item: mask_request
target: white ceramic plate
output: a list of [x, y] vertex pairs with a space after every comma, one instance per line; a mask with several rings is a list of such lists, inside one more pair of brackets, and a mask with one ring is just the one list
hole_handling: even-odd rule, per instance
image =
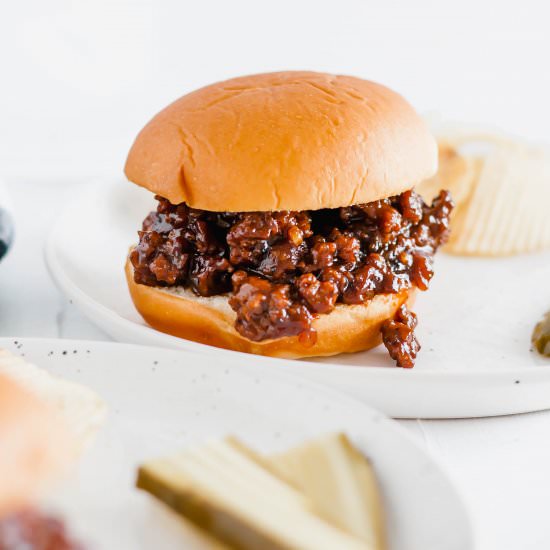
[[213, 356], [106, 342], [36, 339], [5, 339], [0, 339], [0, 347], [6, 347], [56, 374], [87, 385], [103, 397], [110, 409], [108, 419], [74, 477], [49, 505], [69, 519], [71, 528], [92, 548], [160, 550], [178, 548], [203, 548], [171, 513], [147, 495], [133, 488], [136, 466], [143, 460], [212, 438], [235, 433], [258, 450], [266, 452], [281, 450], [308, 437], [334, 430], [344, 430], [373, 462], [379, 478], [387, 512], [390, 548], [397, 550], [467, 550], [472, 548], [472, 533], [465, 510], [453, 487], [440, 470], [397, 424], [354, 399], [281, 372], [260, 373], [253, 365], [240, 364], [231, 355], [222, 360]]
[[198, 351], [218, 356], [239, 355], [241, 361], [255, 364], [259, 370], [275, 365], [292, 369], [296, 373], [347, 391], [394, 417], [467, 417], [506, 414], [550, 408], [550, 362], [530, 352], [530, 332], [535, 323], [550, 306], [550, 254], [486, 260], [457, 258], [440, 254], [436, 262], [436, 274], [429, 291], [420, 295], [415, 308], [419, 317], [418, 334], [423, 347], [414, 370], [395, 369], [383, 347], [367, 352], [338, 356], [312, 361], [284, 361], [228, 352], [163, 334], [148, 327], [133, 307], [124, 279], [123, 266], [129, 246], [137, 241], [137, 230], [146, 214], [155, 204], [152, 194], [126, 182], [120, 181], [93, 185], [60, 217], [48, 240], [46, 258], [51, 274], [61, 290], [95, 323], [119, 341]]

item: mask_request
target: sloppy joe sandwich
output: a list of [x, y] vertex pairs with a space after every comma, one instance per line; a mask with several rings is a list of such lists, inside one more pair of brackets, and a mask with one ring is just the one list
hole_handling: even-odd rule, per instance
[[398, 365], [412, 368], [419, 346], [414, 334], [416, 316], [408, 309], [416, 290], [426, 290], [433, 275], [433, 255], [448, 238], [449, 218], [453, 205], [449, 192], [441, 191], [429, 205], [414, 190], [414, 186], [434, 174], [437, 167], [437, 146], [423, 120], [401, 96], [382, 85], [352, 77], [308, 72], [282, 72], [242, 77], [211, 85], [182, 97], [155, 116], [141, 131], [128, 154], [125, 172], [130, 181], [153, 192], [159, 204], [143, 221], [137, 246], [131, 249], [126, 266], [129, 289], [138, 311], [151, 326], [166, 333], [220, 347], [265, 355], [294, 358], [367, 350], [383, 341]]

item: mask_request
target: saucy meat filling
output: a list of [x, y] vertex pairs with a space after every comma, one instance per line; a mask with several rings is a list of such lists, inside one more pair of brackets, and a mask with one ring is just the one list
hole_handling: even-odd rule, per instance
[[[248, 339], [256, 341], [298, 335], [302, 342], [313, 344], [317, 338], [311, 322], [317, 315], [331, 312], [339, 304], [362, 304], [378, 294], [396, 293], [413, 286], [425, 291], [433, 274], [433, 254], [448, 239], [449, 216], [454, 204], [448, 191], [441, 191], [430, 206], [412, 189], [397, 196], [351, 207], [305, 211], [247, 212], [213, 212], [190, 208], [184, 203], [176, 205], [157, 195], [158, 209], [148, 215], [139, 234], [139, 243], [130, 255], [136, 283], [154, 286], [185, 286], [202, 296], [232, 293], [229, 302], [236, 315], [236, 330]], [[384, 342], [399, 366], [412, 367], [419, 346], [414, 336], [415, 317], [404, 308], [382, 330]]]
[[0, 519], [0, 550], [83, 550], [82, 546], [69, 537], [61, 520], [47, 516], [32, 510], [26, 510], [6, 516]]

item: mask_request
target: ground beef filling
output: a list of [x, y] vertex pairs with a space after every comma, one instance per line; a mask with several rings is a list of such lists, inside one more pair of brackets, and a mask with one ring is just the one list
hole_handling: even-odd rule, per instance
[[[362, 304], [378, 294], [396, 293], [414, 286], [425, 291], [433, 275], [432, 260], [436, 249], [448, 239], [449, 215], [454, 205], [448, 191], [441, 191], [430, 206], [412, 190], [390, 198], [350, 207], [309, 211], [245, 212], [212, 212], [190, 208], [185, 204], [174, 205], [157, 195], [158, 209], [148, 215], [139, 234], [139, 243], [131, 255], [135, 282], [152, 286], [186, 286], [202, 297], [231, 292], [229, 303], [237, 315], [235, 327], [240, 334], [254, 341], [297, 335], [303, 343], [313, 344], [317, 338], [311, 322], [317, 315], [331, 312], [337, 304]], [[415, 317], [404, 309], [382, 329], [384, 341], [399, 366], [412, 366], [419, 346], [413, 333]]]
[[403, 303], [397, 311], [393, 319], [388, 320], [383, 323], [381, 329], [384, 344], [393, 360], [395, 360], [397, 365], [406, 368], [413, 368], [417, 354], [420, 349], [420, 345], [414, 333], [417, 323], [417, 317], [412, 311], [411, 313]]

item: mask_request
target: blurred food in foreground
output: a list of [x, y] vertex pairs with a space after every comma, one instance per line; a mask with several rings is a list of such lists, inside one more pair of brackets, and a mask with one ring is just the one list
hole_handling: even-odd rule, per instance
[[333, 434], [314, 440], [282, 454], [269, 457], [257, 453], [232, 437], [183, 451], [168, 457], [153, 460], [141, 466], [138, 473], [137, 486], [152, 494], [209, 535], [215, 537], [228, 547], [248, 550], [257, 548], [311, 550], [331, 550], [335, 548], [380, 550], [384, 549], [383, 512], [376, 480], [369, 461], [341, 434]]
[[90, 389], [84, 386], [52, 375], [45, 370], [27, 362], [6, 350], [0, 349], [0, 374], [11, 378], [55, 408], [65, 419], [76, 445], [76, 451], [80, 452], [88, 446], [96, 432], [105, 420], [107, 409], [104, 401]]
[[73, 442], [66, 424], [61, 416], [53, 407], [7, 376], [0, 374], [0, 516], [24, 506], [44, 492], [69, 466], [71, 460]]
[[67, 472], [104, 418], [106, 409], [102, 400], [86, 387], [60, 379], [12, 354], [6, 350], [0, 349], [0, 550], [82, 550], [82, 546], [69, 537], [62, 520], [36, 509], [37, 500], [47, 492], [51, 492], [54, 484]]
[[540, 322], [536, 325], [532, 334], [532, 342], [535, 348], [540, 354], [550, 358], [550, 311], [548, 311]]
[[456, 204], [451, 225], [451, 236], [443, 250], [448, 253], [462, 255], [501, 256], [540, 251], [550, 247], [550, 217], [547, 212], [550, 201], [550, 152], [500, 135], [475, 132], [462, 132], [458, 130], [439, 136], [439, 171], [434, 177], [417, 186], [418, 192], [428, 200], [442, 188], [449, 188]]
[[56, 408], [7, 376], [0, 374], [0, 550], [75, 550], [83, 548], [70, 540], [61, 521], [31, 508], [39, 497], [49, 489], [65, 473], [74, 457], [74, 443], [65, 420]]
[[33, 510], [23, 510], [0, 518], [0, 550], [84, 550], [84, 547], [70, 536], [62, 520]]
[[329, 434], [268, 458], [274, 469], [312, 500], [322, 513], [337, 526], [366, 541], [370, 548], [381, 549], [385, 547], [384, 518], [382, 502], [374, 470], [364, 455], [353, 446], [344, 434]]

